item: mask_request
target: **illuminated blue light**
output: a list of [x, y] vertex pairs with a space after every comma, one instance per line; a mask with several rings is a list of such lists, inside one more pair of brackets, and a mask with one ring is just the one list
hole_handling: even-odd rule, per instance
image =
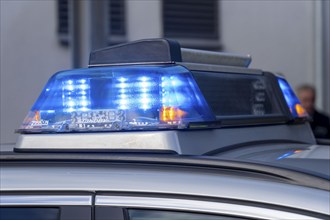
[[89, 104], [88, 103], [87, 101], [82, 101], [80, 105], [85, 107]]
[[69, 108], [64, 110], [68, 111], [66, 112], [72, 112], [76, 110], [73, 108]]
[[278, 82], [283, 94], [288, 107], [289, 108], [291, 113], [294, 118], [305, 117], [307, 116], [307, 114], [301, 105], [300, 101], [299, 100], [296, 96], [292, 89], [286, 80], [282, 78], [278, 78]]
[[[134, 129], [185, 128], [191, 122], [214, 121], [215, 117], [208, 106], [190, 72], [182, 66], [174, 65], [165, 66], [141, 66], [91, 68], [60, 72], [51, 78], [43, 91], [22, 124], [21, 131], [30, 132], [42, 132], [46, 130], [54, 132], [84, 131], [88, 130], [99, 131], [118, 129], [130, 130]], [[41, 120], [46, 123], [31, 123], [36, 120]]]
[[84, 90], [88, 89], [88, 86], [84, 84], [81, 85], [77, 87], [80, 88], [78, 89]]
[[89, 102], [87, 99], [87, 91], [89, 90], [89, 86], [86, 79], [79, 79], [75, 80], [69, 79], [71, 80], [63, 80], [62, 95], [63, 107], [63, 111], [66, 112], [83, 111], [87, 111], [89, 106]]
[[290, 151], [278, 157], [276, 160], [279, 160], [284, 159], [296, 153], [294, 152], [296, 151]]

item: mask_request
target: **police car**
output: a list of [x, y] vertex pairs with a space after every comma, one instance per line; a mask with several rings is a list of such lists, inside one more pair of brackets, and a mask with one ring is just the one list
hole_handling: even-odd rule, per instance
[[2, 148], [0, 174], [0, 220], [22, 220], [105, 220], [204, 219], [208, 220], [231, 219], [330, 219], [330, 146], [317, 144], [308, 123], [308, 116], [285, 79], [269, 72], [248, 68], [251, 57], [181, 48], [177, 42], [164, 39], [150, 39], [110, 47], [91, 52], [89, 68], [58, 72], [50, 78], [44, 89], [17, 131], [20, 135], [14, 150]]

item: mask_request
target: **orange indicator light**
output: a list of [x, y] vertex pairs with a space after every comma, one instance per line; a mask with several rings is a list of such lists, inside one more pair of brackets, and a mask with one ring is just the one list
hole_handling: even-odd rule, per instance
[[298, 116], [303, 117], [301, 116], [306, 116], [307, 114], [305, 110], [302, 106], [301, 104], [296, 104], [295, 107], [296, 111], [298, 115]]
[[295, 150], [294, 153], [296, 154], [297, 153], [301, 153], [303, 151], [301, 150]]
[[35, 111], [35, 119], [36, 121], [40, 121], [40, 112], [39, 111]]
[[186, 112], [175, 107], [162, 107], [161, 111], [160, 112], [160, 120], [166, 122], [177, 121], [181, 120], [182, 117], [186, 115]]

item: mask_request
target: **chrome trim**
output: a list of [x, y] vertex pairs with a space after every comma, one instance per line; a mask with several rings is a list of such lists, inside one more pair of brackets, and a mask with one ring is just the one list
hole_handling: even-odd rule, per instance
[[63, 205], [68, 206], [88, 206], [92, 205], [92, 196], [84, 195], [86, 196], [78, 195], [0, 195], [0, 206], [18, 206], [16, 205], [23, 206], [37, 205], [40, 206], [52, 206], [50, 205], [61, 206]]
[[134, 150], [164, 150], [176, 152], [180, 154], [181, 150], [176, 131], [141, 131], [137, 132], [119, 132], [97, 133], [91, 133], [77, 134], [73, 133], [67, 134], [23, 134], [19, 136], [15, 149], [26, 150], [66, 150], [88, 149], [91, 150]]
[[183, 211], [200, 212], [214, 214], [221, 214], [239, 216], [255, 218], [276, 219], [318, 219], [313, 217], [312, 217], [289, 212], [245, 205], [232, 204], [217, 202], [204, 201], [181, 199], [166, 198], [144, 197], [122, 196], [96, 196], [95, 205], [102, 206], [112, 206], [119, 207], [153, 209], [170, 210]]
[[248, 67], [252, 60], [251, 56], [249, 55], [244, 56], [228, 53], [210, 51], [200, 50], [193, 49], [181, 48], [182, 61], [185, 62], [194, 63], [207, 64], [220, 65], [231, 66], [244, 67]]
[[258, 69], [244, 68], [246, 67], [228, 66], [223, 65], [205, 64], [195, 63], [185, 62], [176, 62], [176, 64], [183, 66], [189, 70], [190, 71], [195, 71], [210, 72], [227, 73], [231, 73], [250, 74], [261, 75], [264, 73], [260, 70]]

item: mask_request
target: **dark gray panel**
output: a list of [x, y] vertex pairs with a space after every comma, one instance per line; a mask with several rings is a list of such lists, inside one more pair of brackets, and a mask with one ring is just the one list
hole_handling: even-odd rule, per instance
[[3, 220], [59, 220], [59, 212], [60, 214], [59, 208], [47, 208], [21, 207], [1, 207], [0, 210], [0, 219]]
[[124, 220], [123, 208], [114, 207], [110, 207], [96, 206], [95, 209], [95, 220]]
[[91, 207], [81, 206], [64, 206], [66, 207], [61, 207], [61, 220], [91, 220], [92, 218], [92, 209]]

